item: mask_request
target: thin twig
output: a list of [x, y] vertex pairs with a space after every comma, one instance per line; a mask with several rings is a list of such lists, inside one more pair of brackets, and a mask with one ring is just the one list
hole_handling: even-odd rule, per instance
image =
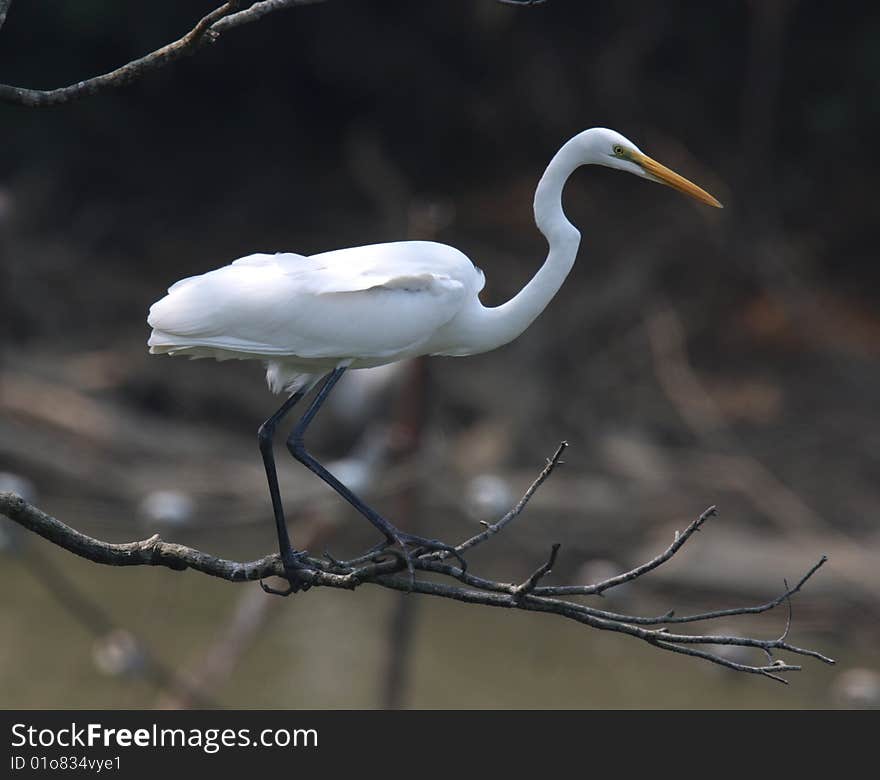
[[[552, 473], [558, 465], [564, 462], [560, 459], [569, 445], [567, 441], [562, 441], [554, 453], [533, 483], [529, 487], [518, 503], [499, 520], [493, 524], [486, 524], [485, 530], [475, 535], [456, 546], [456, 552], [460, 554], [484, 542], [502, 530], [513, 520], [520, 515], [534, 494]], [[424, 557], [445, 560], [451, 553], [442, 552], [430, 554]]]
[[271, 13], [296, 6], [309, 5], [324, 2], [326, 0], [262, 0], [254, 3], [249, 7], [222, 19], [212, 26], [212, 30], [217, 33], [222, 33], [244, 24], [258, 21], [265, 16]]
[[537, 569], [522, 583], [515, 588], [513, 595], [518, 598], [520, 598], [533, 592], [542, 578], [551, 572], [556, 560], [561, 545], [558, 542], [552, 545], [550, 556], [547, 561]]
[[650, 643], [662, 649], [703, 659], [736, 671], [757, 674], [764, 676], [784, 684], [789, 684], [788, 680], [778, 673], [788, 671], [799, 671], [803, 668], [798, 665], [792, 665], [776, 662], [766, 666], [751, 666], [735, 662], [707, 651], [694, 648], [684, 648], [674, 645], [663, 640], [658, 639]]
[[707, 509], [681, 533], [676, 532], [673, 543], [662, 553], [651, 560], [624, 573], [590, 585], [574, 586], [560, 586], [549, 588], [542, 588], [537, 591], [544, 595], [600, 595], [605, 591], [636, 579], [661, 565], [670, 559], [705, 522], [710, 517], [717, 514], [717, 509], [714, 505]]

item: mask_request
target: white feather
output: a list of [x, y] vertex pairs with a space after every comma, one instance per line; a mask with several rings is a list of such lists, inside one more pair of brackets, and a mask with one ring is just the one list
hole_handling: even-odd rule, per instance
[[167, 295], [151, 307], [148, 322], [154, 328], [148, 343], [152, 353], [181, 353], [194, 357], [270, 359], [270, 385], [275, 389], [292, 386], [290, 381], [303, 373], [324, 372], [344, 361], [376, 365], [419, 351], [482, 285], [482, 275], [465, 256], [453, 248], [429, 242], [404, 242], [351, 248], [308, 257], [290, 253], [250, 255], [214, 271], [182, 280], [170, 287]]

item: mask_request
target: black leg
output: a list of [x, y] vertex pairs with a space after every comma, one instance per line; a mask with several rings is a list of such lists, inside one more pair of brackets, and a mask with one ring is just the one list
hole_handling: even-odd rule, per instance
[[[274, 515], [281, 559], [286, 571], [294, 568], [297, 556], [291, 545], [284, 515], [275, 465], [273, 447], [273, 438], [277, 426], [287, 414], [305, 394], [305, 390], [299, 390], [289, 397], [279, 409], [261, 425], [258, 431], [259, 448], [263, 459]], [[288, 592], [276, 591], [260, 583], [266, 591], [286, 596], [297, 589], [294, 585], [294, 580], [290, 578], [291, 588]]]
[[453, 547], [438, 541], [401, 532], [363, 501], [333, 475], [305, 449], [304, 434], [329, 394], [347, 368], [341, 367], [331, 372], [305, 413], [297, 423], [287, 440], [288, 449], [294, 457], [330, 486], [356, 509], [384, 535], [387, 543], [385, 547], [396, 544], [400, 546], [411, 575], [413, 571], [412, 562], [407, 547], [444, 551], [454, 555], [465, 569], [467, 565]]

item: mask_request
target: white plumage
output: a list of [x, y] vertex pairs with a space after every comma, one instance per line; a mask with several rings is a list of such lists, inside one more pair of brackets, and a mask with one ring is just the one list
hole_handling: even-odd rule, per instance
[[170, 288], [167, 295], [151, 307], [148, 322], [154, 329], [148, 342], [152, 353], [184, 354], [195, 357], [266, 359], [272, 391], [294, 390], [345, 361], [355, 368], [393, 362], [413, 355], [442, 352], [455, 330], [447, 327], [482, 288], [485, 277], [458, 249], [432, 242], [410, 241], [342, 249], [308, 257], [290, 253], [249, 255], [217, 270], [179, 281]]

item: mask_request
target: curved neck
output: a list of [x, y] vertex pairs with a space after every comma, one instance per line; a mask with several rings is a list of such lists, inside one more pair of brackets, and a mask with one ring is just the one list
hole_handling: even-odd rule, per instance
[[516, 296], [498, 307], [483, 309], [484, 321], [481, 326], [481, 338], [491, 342], [489, 349], [508, 343], [521, 334], [546, 307], [561, 287], [575, 261], [580, 241], [580, 233], [566, 218], [562, 205], [562, 192], [567, 179], [584, 161], [583, 148], [573, 139], [560, 148], [547, 167], [537, 187], [534, 200], [535, 223], [548, 242], [549, 252], [545, 262], [534, 276]]

